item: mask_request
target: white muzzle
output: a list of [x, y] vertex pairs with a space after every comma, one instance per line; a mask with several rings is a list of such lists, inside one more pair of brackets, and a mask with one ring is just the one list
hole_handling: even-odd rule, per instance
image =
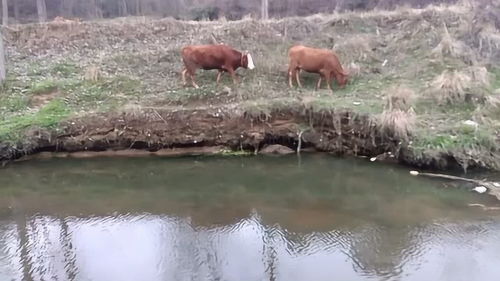
[[252, 57], [249, 53], [245, 56], [247, 56], [247, 68], [250, 69], [254, 69], [255, 67]]

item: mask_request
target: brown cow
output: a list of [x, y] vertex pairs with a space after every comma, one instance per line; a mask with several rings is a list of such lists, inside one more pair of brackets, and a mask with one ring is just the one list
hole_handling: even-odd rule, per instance
[[296, 45], [289, 49], [289, 67], [288, 71], [289, 81], [289, 86], [293, 87], [292, 79], [295, 78], [299, 87], [302, 87], [299, 76], [301, 70], [312, 73], [316, 73], [320, 75], [319, 79], [316, 86], [318, 90], [321, 86], [322, 79], [326, 79], [327, 83], [328, 89], [332, 90], [330, 85], [333, 77], [335, 77], [340, 87], [343, 88], [348, 81], [348, 73], [344, 71], [337, 56], [333, 51], [326, 49], [322, 49], [312, 48], [300, 45]]
[[228, 72], [232, 77], [235, 84], [238, 80], [236, 74], [236, 70], [240, 67], [251, 69], [255, 68], [252, 57], [248, 52], [242, 53], [226, 45], [220, 44], [218, 45], [193, 45], [182, 48], [182, 57], [184, 64], [184, 68], [182, 72], [183, 85], [187, 85], [186, 74], [190, 77], [192, 84], [195, 88], [199, 88], [195, 81], [195, 71], [200, 68], [206, 70], [218, 69], [218, 72], [216, 83], [218, 84], [223, 73]]

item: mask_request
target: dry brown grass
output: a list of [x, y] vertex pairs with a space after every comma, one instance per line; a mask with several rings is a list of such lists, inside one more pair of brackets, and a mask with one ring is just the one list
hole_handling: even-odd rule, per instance
[[475, 102], [483, 102], [486, 96], [486, 89], [489, 85], [490, 81], [488, 71], [483, 67], [471, 67], [463, 71], [445, 71], [434, 79], [431, 83], [429, 91], [433, 97], [437, 99], [441, 104], [445, 103], [454, 104], [452, 103]]
[[470, 75], [473, 86], [480, 87], [488, 87], [490, 84], [490, 74], [486, 68], [486, 67], [477, 66], [473, 66], [466, 69], [465, 72], [469, 75]]
[[415, 127], [416, 122], [416, 118], [415, 113], [411, 109], [407, 111], [398, 109], [394, 110], [386, 110], [380, 115], [379, 126], [382, 133], [387, 136], [390, 136], [398, 140], [404, 141], [408, 141]]
[[475, 62], [475, 58], [474, 58], [470, 49], [465, 43], [452, 37], [449, 32], [445, 24], [443, 24], [443, 32], [442, 37], [440, 42], [432, 51], [433, 55], [441, 57], [450, 56], [450, 57], [462, 59], [469, 62]]
[[484, 105], [478, 106], [474, 113], [474, 118], [489, 126], [499, 127], [498, 121], [500, 117], [500, 88], [490, 95], [486, 96], [485, 100]]
[[99, 80], [101, 78], [101, 74], [100, 70], [97, 66], [93, 65], [91, 66], [89, 66], [85, 71], [84, 79], [87, 81], [95, 82]]
[[384, 135], [393, 137], [400, 140], [407, 141], [411, 135], [415, 125], [416, 117], [413, 107], [415, 99], [415, 94], [413, 90], [402, 86], [395, 86], [390, 88], [386, 92], [386, 103], [385, 108], [379, 119], [379, 126], [381, 131]]
[[408, 111], [412, 108], [415, 99], [415, 95], [414, 91], [408, 88], [401, 86], [390, 87], [386, 92], [386, 110], [390, 111], [395, 110], [399, 110]]
[[366, 62], [377, 61], [381, 61], [374, 54], [373, 50], [378, 44], [376, 35], [370, 34], [358, 34], [350, 37], [346, 40], [341, 42], [337, 42], [333, 47], [336, 52], [341, 53], [343, 58], [347, 61], [353, 62], [354, 61], [362, 61]]
[[495, 93], [492, 95], [487, 96], [486, 99], [485, 106], [487, 110], [493, 110], [497, 111], [500, 110], [500, 91], [497, 92], [499, 93]]
[[479, 43], [479, 50], [481, 51], [485, 50], [490, 53], [491, 53], [496, 49], [500, 48], [500, 33], [492, 23], [486, 23], [480, 27], [480, 32], [478, 33]]

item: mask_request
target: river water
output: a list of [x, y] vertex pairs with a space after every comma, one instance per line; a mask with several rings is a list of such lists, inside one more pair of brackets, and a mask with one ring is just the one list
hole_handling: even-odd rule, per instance
[[437, 180], [409, 176], [407, 168], [383, 165], [358, 160], [340, 159], [322, 155], [304, 155], [300, 161], [295, 157], [247, 157], [52, 159], [16, 163], [0, 170], [0, 280], [100, 280], [104, 281], [151, 280], [240, 280], [244, 281], [277, 280], [291, 281], [352, 280], [500, 280], [500, 213], [466, 206], [471, 203], [495, 204], [488, 198]]

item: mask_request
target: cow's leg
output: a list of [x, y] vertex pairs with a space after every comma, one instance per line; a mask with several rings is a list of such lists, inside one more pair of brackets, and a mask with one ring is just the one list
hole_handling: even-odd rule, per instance
[[186, 86], [187, 85], [186, 74], [188, 70], [185, 68], [182, 70], [182, 76], [183, 86]]
[[195, 79], [195, 70], [191, 69], [188, 69], [188, 73], [190, 77], [192, 85], [192, 86], [197, 89], [200, 87], [196, 84]]
[[326, 74], [328, 75], [325, 75], [327, 83], [327, 86], [329, 90], [333, 92], [333, 90], [331, 86], [333, 75], [333, 73], [331, 72], [329, 73]]
[[229, 68], [227, 69], [233, 80], [234, 85], [235, 84], [239, 83], [239, 80], [236, 74], [235, 70], [231, 69], [233, 68]]
[[216, 83], [218, 86], [220, 81], [222, 74], [223, 76], [224, 71], [222, 70], [218, 70], [217, 79], [216, 78]]
[[291, 65], [293, 64], [290, 64], [288, 71], [288, 79], [289, 87], [292, 88], [293, 88], [293, 80], [295, 76], [296, 69]]
[[316, 87], [315, 89], [317, 90], [321, 88], [322, 78], [323, 77], [320, 73], [319, 77], [318, 82], [317, 81]]
[[194, 88], [198, 89], [199, 87], [195, 81], [194, 76], [193, 74], [191, 77], [192, 84]]
[[300, 76], [299, 76], [301, 69], [299, 69], [295, 71], [295, 76], [297, 83], [300, 88], [302, 88], [302, 84], [300, 80]]
[[319, 76], [320, 76], [316, 86], [316, 89], [320, 89], [321, 87], [322, 79], [326, 80], [327, 86], [330, 90], [331, 79], [330, 74], [328, 71], [322, 69], [318, 72]]

